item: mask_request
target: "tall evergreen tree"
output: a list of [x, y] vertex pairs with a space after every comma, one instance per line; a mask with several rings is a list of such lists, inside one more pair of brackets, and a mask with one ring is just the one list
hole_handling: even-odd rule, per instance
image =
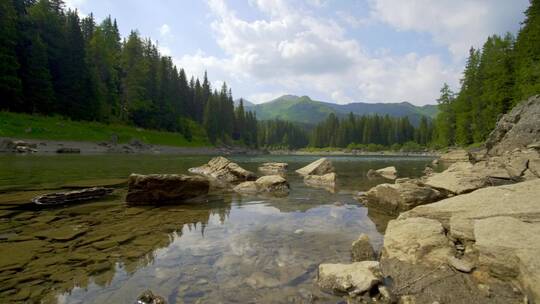
[[515, 47], [516, 73], [515, 71], [516, 79], [515, 96], [514, 103], [540, 93], [540, 4], [540, 0], [530, 0], [530, 7], [525, 11], [526, 18], [518, 35]]
[[0, 3], [0, 109], [21, 110], [22, 106], [21, 102], [22, 88], [21, 80], [18, 75], [18, 71], [20, 66], [15, 52], [19, 34], [17, 28], [17, 13], [11, 0], [2, 0]]

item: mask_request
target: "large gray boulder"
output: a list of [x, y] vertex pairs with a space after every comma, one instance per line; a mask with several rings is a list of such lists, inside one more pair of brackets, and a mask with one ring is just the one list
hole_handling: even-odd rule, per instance
[[441, 192], [430, 187], [424, 186], [413, 181], [407, 181], [394, 184], [381, 184], [374, 187], [368, 191], [357, 197], [357, 199], [369, 208], [373, 208], [388, 214], [397, 214], [401, 212], [409, 210], [417, 206], [431, 203], [439, 200], [445, 197]]
[[185, 200], [191, 199], [208, 193], [210, 185], [208, 180], [205, 177], [168, 174], [141, 175], [137, 174], [131, 174], [128, 180], [128, 192], [126, 196], [126, 203], [134, 205], [143, 205], [150, 204], [155, 205], [180, 203]]
[[257, 179], [255, 174], [241, 167], [237, 164], [231, 161], [226, 158], [220, 156], [212, 159], [206, 164], [202, 166], [189, 169], [189, 172], [205, 176], [210, 177], [219, 181], [229, 183], [234, 183], [246, 181], [252, 181]]
[[331, 161], [326, 158], [322, 158], [300, 169], [296, 170], [297, 173], [304, 176], [311, 175], [324, 175], [326, 174], [335, 172], [335, 170], [331, 162]]
[[243, 182], [235, 187], [234, 191], [245, 194], [264, 193], [278, 193], [282, 194], [284, 193], [288, 193], [290, 188], [289, 184], [286, 179], [279, 175], [272, 175], [268, 176], [264, 176], [254, 181]]
[[318, 285], [324, 290], [340, 294], [358, 295], [366, 292], [370, 290], [375, 286], [382, 282], [382, 274], [381, 274], [379, 262], [375, 261], [365, 261], [349, 264], [323, 264], [319, 265], [318, 278]]
[[497, 123], [496, 127], [489, 136], [485, 144], [489, 155], [499, 155], [506, 151], [511, 151], [517, 148], [523, 149], [532, 144], [540, 142], [540, 95], [536, 95], [521, 103], [516, 106], [508, 113], [503, 116]]

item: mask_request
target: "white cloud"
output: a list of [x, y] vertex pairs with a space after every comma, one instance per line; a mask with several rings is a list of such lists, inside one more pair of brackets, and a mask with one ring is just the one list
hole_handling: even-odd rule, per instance
[[521, 19], [522, 12], [528, 7], [528, 0], [439, 0], [435, 1], [429, 0], [369, 0], [372, 8], [372, 17], [387, 23], [399, 30], [425, 32], [430, 33], [435, 41], [448, 47], [451, 53], [458, 59], [463, 59], [471, 46], [480, 47], [488, 36], [495, 33], [503, 33], [510, 30], [515, 29], [519, 26], [516, 21]]
[[[211, 24], [217, 43], [224, 53], [224, 57], [209, 56], [201, 52], [180, 58], [179, 64], [195, 75], [200, 75], [207, 69], [213, 78], [234, 81], [236, 86], [249, 86], [248, 99], [257, 102], [273, 99], [284, 93], [312, 94], [319, 98], [341, 103], [354, 101], [385, 102], [408, 101], [418, 104], [434, 103], [444, 81], [457, 88], [462, 69], [463, 59], [471, 45], [479, 46], [493, 32], [511, 29], [510, 23], [516, 23], [517, 16], [526, 6], [527, 0], [519, 0], [519, 6], [514, 1], [496, 0], [456, 0], [431, 1], [427, 0], [368, 0], [372, 11], [368, 18], [358, 18], [348, 12], [337, 12], [334, 19], [317, 15], [301, 6], [292, 6], [290, 1], [276, 0], [251, 0], [250, 4], [264, 14], [266, 18], [250, 21], [241, 18], [229, 8], [224, 0], [208, 0], [214, 20]], [[448, 48], [454, 58], [454, 62], [446, 62], [437, 54], [420, 55], [413, 52], [403, 55], [396, 55], [390, 50], [369, 50], [357, 40], [348, 36], [348, 27], [370, 26], [375, 22], [384, 22], [401, 31], [425, 32], [431, 34], [435, 42]], [[260, 88], [261, 93], [252, 93]], [[314, 2], [307, 4], [326, 4]]]
[[166, 37], [166, 36], [170, 35], [171, 31], [170, 26], [167, 24], [163, 24], [159, 29], [160, 34], [162, 37]]

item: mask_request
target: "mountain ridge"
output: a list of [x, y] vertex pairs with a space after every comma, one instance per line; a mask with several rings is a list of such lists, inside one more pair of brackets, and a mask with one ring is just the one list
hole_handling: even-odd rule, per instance
[[279, 119], [309, 124], [315, 124], [325, 119], [331, 112], [341, 117], [347, 115], [351, 112], [357, 115], [389, 115], [395, 117], [402, 117], [407, 116], [413, 124], [417, 124], [423, 115], [433, 120], [438, 111], [436, 105], [416, 106], [406, 101], [398, 103], [375, 103], [355, 102], [343, 105], [321, 101], [312, 100], [309, 96], [299, 96], [287, 94], [268, 102], [245, 107], [255, 112], [259, 120]]

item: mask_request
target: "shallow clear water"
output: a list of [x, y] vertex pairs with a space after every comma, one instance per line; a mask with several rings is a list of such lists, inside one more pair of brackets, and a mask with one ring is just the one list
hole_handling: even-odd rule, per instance
[[[150, 289], [173, 303], [317, 303], [338, 302], [341, 298], [322, 293], [314, 283], [318, 264], [322, 262], [350, 262], [350, 244], [361, 233], [368, 234], [375, 248], [380, 248], [387, 217], [371, 214], [353, 199], [353, 194], [385, 181], [364, 178], [369, 169], [395, 165], [401, 176], [418, 176], [431, 159], [404, 157], [330, 157], [338, 174], [338, 189], [333, 192], [306, 186], [293, 171], [319, 158], [314, 156], [239, 156], [230, 158], [253, 172], [260, 163], [271, 161], [286, 162], [291, 166], [287, 177], [291, 185], [290, 196], [282, 198], [243, 196], [232, 193], [215, 193], [209, 196], [207, 203], [196, 205], [181, 205], [157, 208], [147, 207], [127, 207], [123, 202], [126, 186], [121, 184], [130, 173], [185, 173], [187, 169], [208, 162], [209, 156], [115, 155], [0, 156], [0, 302], [41, 301], [48, 303], [132, 303], [143, 290]], [[37, 194], [54, 192], [58, 189], [83, 187], [91, 185], [114, 185], [117, 189], [111, 197], [95, 202], [60, 208], [38, 210], [26, 202]]]

